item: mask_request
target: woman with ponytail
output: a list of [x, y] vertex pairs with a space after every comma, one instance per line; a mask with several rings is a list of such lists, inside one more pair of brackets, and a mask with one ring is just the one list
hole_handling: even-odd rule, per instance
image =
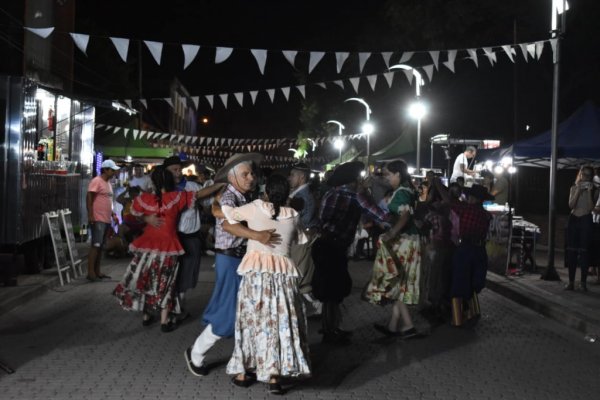
[[285, 177], [273, 174], [268, 180], [266, 186], [266, 198], [235, 208], [223, 206], [221, 211], [231, 224], [246, 220], [249, 228], [257, 231], [274, 228], [281, 237], [281, 243], [271, 247], [249, 239], [247, 251], [239, 266], [237, 271], [242, 277], [237, 300], [235, 331], [235, 347], [231, 358], [227, 366], [227, 373], [233, 375], [233, 384], [242, 387], [247, 387], [257, 380], [267, 383], [269, 391], [274, 394], [283, 394], [284, 392], [279, 381], [280, 377], [306, 377], [310, 375], [307, 335], [307, 325], [298, 288], [300, 275], [294, 263], [289, 256], [290, 246], [293, 242], [305, 242], [306, 238], [298, 225], [299, 215], [294, 209], [285, 206], [289, 195], [289, 185]]
[[[154, 188], [154, 193], [143, 193], [135, 199], [131, 207], [131, 214], [138, 217], [149, 215], [155, 215], [163, 220], [161, 226], [146, 225], [142, 234], [130, 244], [130, 250], [134, 255], [122, 279], [113, 292], [124, 310], [143, 311], [143, 326], [151, 326], [156, 314], [160, 314], [162, 332], [170, 332], [177, 326], [169, 320], [169, 313], [180, 313], [178, 301], [175, 291], [175, 282], [178, 270], [178, 256], [184, 253], [176, 232], [179, 213], [188, 207], [192, 207], [200, 192], [176, 192], [173, 174], [162, 166], [158, 166], [153, 171], [151, 177]], [[211, 186], [213, 192], [221, 188], [222, 184]], [[206, 194], [206, 189], [203, 189], [202, 195]]]

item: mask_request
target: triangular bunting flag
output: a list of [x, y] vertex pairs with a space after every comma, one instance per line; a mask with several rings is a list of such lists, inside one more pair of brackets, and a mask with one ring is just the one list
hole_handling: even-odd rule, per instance
[[141, 99], [139, 100], [142, 105], [147, 109], [147, 101], [145, 99]]
[[298, 52], [296, 51], [292, 51], [286, 50], [288, 51], [282, 51], [282, 53], [284, 56], [293, 67], [295, 67], [294, 62], [295, 64], [295, 58]]
[[409, 61], [414, 53], [415, 52], [404, 52], [401, 57], [399, 61], [399, 64], [405, 63]]
[[388, 72], [383, 74], [387, 82], [389, 87], [391, 88], [393, 80], [394, 74], [394, 72]]
[[199, 145], [202, 145], [203, 143], [206, 139], [206, 137], [200, 137], [199, 140]]
[[310, 56], [308, 72], [310, 74], [312, 71], [321, 60], [325, 54], [325, 52], [310, 52]]
[[193, 144], [199, 140], [199, 137], [195, 136], [194, 138], [193, 136], [191, 140], [192, 144]]
[[438, 51], [429, 51], [429, 53], [432, 59], [436, 70], [439, 70], [438, 64], [439, 60], [439, 56], [440, 52]]
[[553, 62], [556, 63], [557, 59], [556, 48], [558, 39], [556, 38], [552, 38], [554, 39], [550, 39], [550, 42], [553, 54]]
[[193, 61], [197, 55], [198, 52], [200, 48], [200, 46], [196, 45], [182, 44], [182, 48], [184, 55], [184, 64], [183, 69], [186, 69]]
[[224, 62], [231, 54], [233, 50], [233, 48], [225, 47], [217, 47], [216, 49], [215, 60], [215, 64], [218, 64]]
[[[318, 82], [320, 83], [316, 83], [316, 85], [323, 88], [323, 89], [327, 89], [326, 84], [323, 82]], [[343, 88], [343, 85], [342, 86]]]
[[478, 61], [476, 49], [467, 49], [469, 56], [468, 58], [472, 59], [476, 66], [477, 68], [478, 66]]
[[[428, 77], [428, 81], [431, 82], [433, 77], [434, 65], [427, 65], [422, 67]], [[417, 86], [419, 83], [420, 82], [416, 82]]]
[[205, 97], [209, 103], [209, 104], [212, 110], [213, 107], [214, 109], [214, 95], [206, 95]]
[[97, 124], [95, 125], [96, 129], [103, 129], [105, 126], [105, 124]]
[[237, 92], [233, 94], [235, 95], [234, 96], [237, 101], [242, 108], [243, 106], [243, 92]]
[[207, 137], [206, 140], [207, 144], [206, 142], [207, 146], [210, 145], [211, 142], [213, 138], [211, 137]]
[[535, 50], [536, 58], [539, 60], [543, 51], [544, 45], [544, 41], [539, 41], [535, 43]]
[[356, 77], [354, 78], [350, 78], [349, 80], [356, 94], [357, 93], [358, 95], [358, 88], [360, 80], [360, 77]]
[[185, 136], [185, 135], [180, 134], [179, 136], [178, 134], [178, 141], [180, 142], [184, 140]]
[[120, 127], [116, 127], [115, 125], [113, 132], [113, 134], [115, 134], [122, 128]]
[[139, 130], [137, 129], [133, 129], [132, 131], [134, 140], [138, 140], [137, 139], [139, 133]]
[[289, 101], [290, 89], [290, 87], [282, 87], [281, 90], [285, 97], [287, 101]]
[[276, 89], [268, 89], [266, 90], [270, 98], [272, 103], [274, 102], [275, 90]]
[[389, 68], [389, 64], [391, 57], [393, 53], [391, 52], [385, 52], [381, 53], [382, 56], [385, 64], [387, 68]]
[[35, 34], [36, 35], [41, 37], [45, 39], [46, 38], [53, 32], [54, 28], [55, 27], [45, 28], [33, 28], [25, 27], [25, 29]]
[[171, 133], [169, 140], [170, 142], [174, 141], [177, 136], [178, 135], [172, 134]]
[[162, 133], [161, 138], [160, 136], [160, 140], [162, 140], [168, 137], [169, 135], [169, 133]]
[[374, 74], [375, 75], [369, 75], [368, 74], [367, 79], [373, 91], [375, 91], [375, 88], [377, 80], [378, 75]]
[[185, 139], [185, 143], [188, 144], [192, 138], [191, 136], [186, 136]]
[[513, 51], [512, 46], [508, 45], [503, 45], [502, 48], [505, 52], [509, 59], [514, 63]]
[[139, 136], [140, 139], [144, 139], [143, 138], [147, 133], [147, 131], [143, 130], [141, 130]]
[[157, 64], [160, 65], [161, 63], [162, 51], [163, 47], [163, 43], [159, 42], [151, 41], [144, 41], [149, 50]]
[[297, 88], [297, 89], [300, 93], [303, 98], [307, 97], [305, 95], [305, 85], [300, 85], [295, 87]]
[[131, 128], [124, 128], [124, 137], [127, 137], [128, 132], [129, 134], [130, 129]]
[[525, 43], [520, 43], [519, 46], [522, 52], [524, 58], [528, 63], [528, 59], [527, 44]]
[[163, 98], [163, 100], [167, 102], [171, 108], [174, 108], [174, 106], [171, 98]]
[[336, 63], [337, 73], [340, 73], [342, 68], [350, 53], [348, 52], [337, 52], [335, 53], [336, 59]]
[[82, 52], [87, 56], [86, 52], [89, 41], [89, 35], [82, 34], [76, 33], [70, 33], [71, 36], [74, 42], [81, 52]]
[[259, 49], [251, 49], [250, 51], [254, 56], [258, 64], [260, 70], [262, 75], [264, 75], [264, 71], [267, 58], [267, 50]]
[[370, 52], [359, 52], [359, 69], [360, 73], [362, 73], [364, 66], [369, 58], [370, 58], [371, 54]]
[[535, 58], [536, 47], [535, 43], [531, 43], [526, 45], [527, 52], [528, 52], [530, 57], [533, 58]]
[[252, 104], [254, 105], [255, 103], [258, 92], [259, 91], [251, 91], [248, 93], [250, 93]]
[[191, 97], [196, 109], [197, 110], [198, 110], [199, 100], [199, 96], [193, 96]]
[[127, 58], [129, 43], [129, 39], [117, 38], [110, 37], [110, 39], [115, 47], [121, 58], [125, 63], [127, 59]]
[[334, 81], [332, 82], [343, 89], [345, 89], [344, 85], [342, 80], [336, 80]]
[[406, 77], [409, 83], [409, 85], [412, 85], [413, 77], [413, 69], [404, 69], [402, 70]]
[[448, 60], [445, 62], [442, 63], [450, 70], [454, 73], [455, 71], [454, 64], [455, 66], [455, 61], [457, 53], [457, 50], [449, 50], [447, 56], [448, 54]]
[[130, 109], [131, 107], [132, 109], [132, 100], [128, 99], [125, 99], [124, 101]]
[[493, 66], [496, 61], [497, 63], [496, 55], [492, 50], [490, 47], [485, 47], [481, 49], [484, 51], [485, 55], [488, 59], [491, 65]]

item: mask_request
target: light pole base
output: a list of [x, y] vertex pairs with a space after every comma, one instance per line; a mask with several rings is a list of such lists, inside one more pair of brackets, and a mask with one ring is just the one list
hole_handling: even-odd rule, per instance
[[561, 279], [554, 266], [548, 266], [542, 274], [541, 273], [540, 279], [548, 281], [561, 281]]

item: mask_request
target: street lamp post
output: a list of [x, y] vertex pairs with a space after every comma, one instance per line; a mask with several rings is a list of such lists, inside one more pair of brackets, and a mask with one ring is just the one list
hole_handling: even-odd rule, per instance
[[373, 126], [369, 123], [370, 119], [371, 110], [369, 106], [364, 99], [360, 98], [348, 98], [344, 102], [352, 101], [356, 101], [360, 103], [365, 106], [366, 112], [366, 122], [363, 126], [362, 130], [367, 136], [367, 154], [366, 158], [367, 174], [370, 175], [370, 166], [369, 168], [370, 162], [370, 135], [374, 130]]
[[417, 174], [420, 174], [421, 158], [420, 160], [421, 146], [421, 120], [426, 112], [424, 105], [420, 101], [420, 97], [421, 93], [420, 88], [424, 83], [422, 75], [419, 71], [409, 65], [401, 64], [397, 64], [390, 67], [389, 70], [398, 69], [411, 70], [416, 80], [416, 101], [410, 106], [409, 113], [411, 117], [417, 120], [417, 139], [416, 162], [416, 168]]
[[330, 120], [326, 122], [329, 123], [333, 123], [337, 125], [338, 125], [338, 139], [336, 139], [333, 146], [339, 150], [339, 164], [343, 163], [342, 162], [342, 155], [341, 153], [344, 146], [343, 140], [341, 138], [343, 129], [345, 129], [344, 125], [338, 121], [336, 120]]

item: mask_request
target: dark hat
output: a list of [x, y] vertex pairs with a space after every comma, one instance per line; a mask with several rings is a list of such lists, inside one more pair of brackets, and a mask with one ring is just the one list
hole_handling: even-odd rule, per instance
[[331, 177], [327, 181], [328, 186], [339, 186], [347, 184], [356, 181], [360, 176], [361, 171], [364, 170], [365, 166], [362, 162], [356, 161], [348, 162], [341, 164], [334, 169]]
[[309, 166], [305, 163], [296, 163], [298, 164], [294, 164], [291, 168], [293, 170], [305, 171], [310, 172], [311, 170]]
[[168, 167], [172, 165], [183, 165], [183, 163], [178, 156], [170, 156], [163, 161], [163, 167]]
[[264, 159], [263, 155], [258, 153], [239, 153], [234, 155], [227, 159], [224, 165], [219, 169], [215, 175], [214, 180], [217, 183], [227, 183], [227, 175], [230, 170], [237, 165], [243, 162], [249, 161], [254, 162], [258, 164]]
[[470, 188], [468, 187], [463, 189], [464, 194], [467, 196], [472, 196], [477, 198], [481, 200], [481, 201], [492, 200], [494, 199], [494, 196], [490, 194], [484, 186], [477, 184], [473, 184]]

